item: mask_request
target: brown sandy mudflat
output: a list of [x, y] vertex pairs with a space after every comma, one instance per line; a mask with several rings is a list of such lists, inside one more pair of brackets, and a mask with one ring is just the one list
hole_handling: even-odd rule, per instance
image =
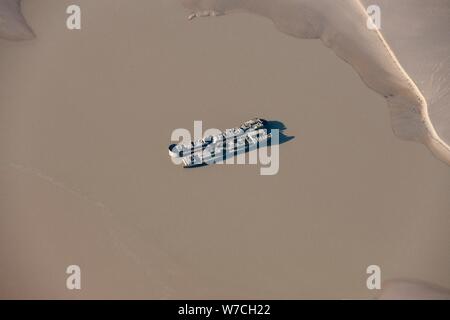
[[[240, 15], [188, 23], [184, 9], [172, 2], [136, 0], [132, 1], [82, 0], [83, 30], [69, 32], [65, 27], [65, 8], [74, 1], [49, 0], [23, 1], [24, 12], [38, 37], [29, 43], [0, 41], [0, 298], [371, 298], [377, 293], [366, 289], [366, 267], [374, 263], [382, 267], [382, 278], [417, 278], [449, 287], [450, 171], [421, 145], [398, 140], [391, 132], [385, 101], [362, 83], [354, 71], [318, 41], [301, 41], [278, 33], [268, 21], [252, 16]], [[259, 166], [216, 166], [187, 170], [172, 165], [166, 151], [173, 128], [193, 129], [193, 120], [203, 120], [204, 127], [228, 128], [256, 116], [283, 122], [294, 139], [281, 146], [280, 172], [274, 176], [259, 176]], [[65, 268], [72, 263], [82, 266], [82, 291], [67, 291]]]

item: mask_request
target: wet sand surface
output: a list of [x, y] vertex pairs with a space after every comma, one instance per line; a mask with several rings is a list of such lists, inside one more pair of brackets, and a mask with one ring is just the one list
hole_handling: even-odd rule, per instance
[[[382, 33], [409, 75], [415, 82], [427, 100], [430, 118], [433, 125], [439, 136], [445, 143], [449, 144], [450, 138], [450, 84], [450, 43], [447, 36], [450, 30], [450, 0], [435, 0], [424, 2], [417, 0], [400, 0], [394, 1], [378, 0], [377, 2], [383, 14], [382, 23]], [[406, 26], [412, 21], [416, 22], [412, 28]], [[362, 2], [367, 6], [373, 3], [365, 0]]]
[[[382, 267], [382, 278], [418, 278], [450, 288], [450, 235], [450, 173], [448, 166], [434, 158], [423, 146], [397, 139], [392, 132], [385, 100], [367, 88], [348, 64], [343, 62], [317, 40], [298, 40], [279, 33], [268, 20], [244, 14], [187, 22], [186, 13], [176, 1], [75, 1], [82, 6], [82, 31], [67, 31], [65, 8], [74, 1], [40, 0], [23, 2], [24, 13], [38, 36], [30, 42], [0, 42], [0, 298], [371, 298], [378, 293], [366, 289], [366, 267], [374, 263]], [[193, 120], [203, 120], [204, 128], [229, 128], [256, 116], [283, 122], [294, 139], [280, 146], [280, 172], [275, 176], [260, 176], [258, 165], [219, 165], [187, 170], [173, 165], [166, 152], [172, 130], [182, 128], [193, 130]], [[82, 269], [82, 291], [67, 291], [65, 268], [74, 263]]]

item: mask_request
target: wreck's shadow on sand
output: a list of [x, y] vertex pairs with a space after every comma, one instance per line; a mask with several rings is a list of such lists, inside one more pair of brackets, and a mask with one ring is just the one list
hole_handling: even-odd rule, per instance
[[279, 139], [278, 144], [280, 145], [285, 143], [295, 138], [295, 136], [289, 136], [284, 133], [284, 130], [287, 130], [286, 126], [280, 121], [273, 120], [271, 121], [267, 120], [266, 127], [268, 131], [268, 133], [271, 133], [273, 129], [278, 130], [279, 135]]
[[[273, 134], [277, 129], [278, 133], [278, 141], [275, 139], [271, 139], [267, 144], [267, 146], [263, 146], [263, 148], [272, 146], [277, 145], [281, 145], [289, 141], [294, 140], [295, 136], [286, 135], [284, 131], [288, 129], [283, 122], [275, 120], [266, 120], [265, 128], [269, 134]], [[256, 150], [260, 148], [259, 144], [258, 147], [253, 149], [245, 148], [247, 149], [237, 152], [233, 153], [228, 153], [223, 157], [223, 161], [235, 157], [244, 153], [247, 154], [248, 152]], [[194, 169], [209, 166], [215, 164], [220, 164], [218, 163], [214, 163], [210, 164], [206, 163], [203, 163], [189, 167], [185, 167], [185, 169]]]

